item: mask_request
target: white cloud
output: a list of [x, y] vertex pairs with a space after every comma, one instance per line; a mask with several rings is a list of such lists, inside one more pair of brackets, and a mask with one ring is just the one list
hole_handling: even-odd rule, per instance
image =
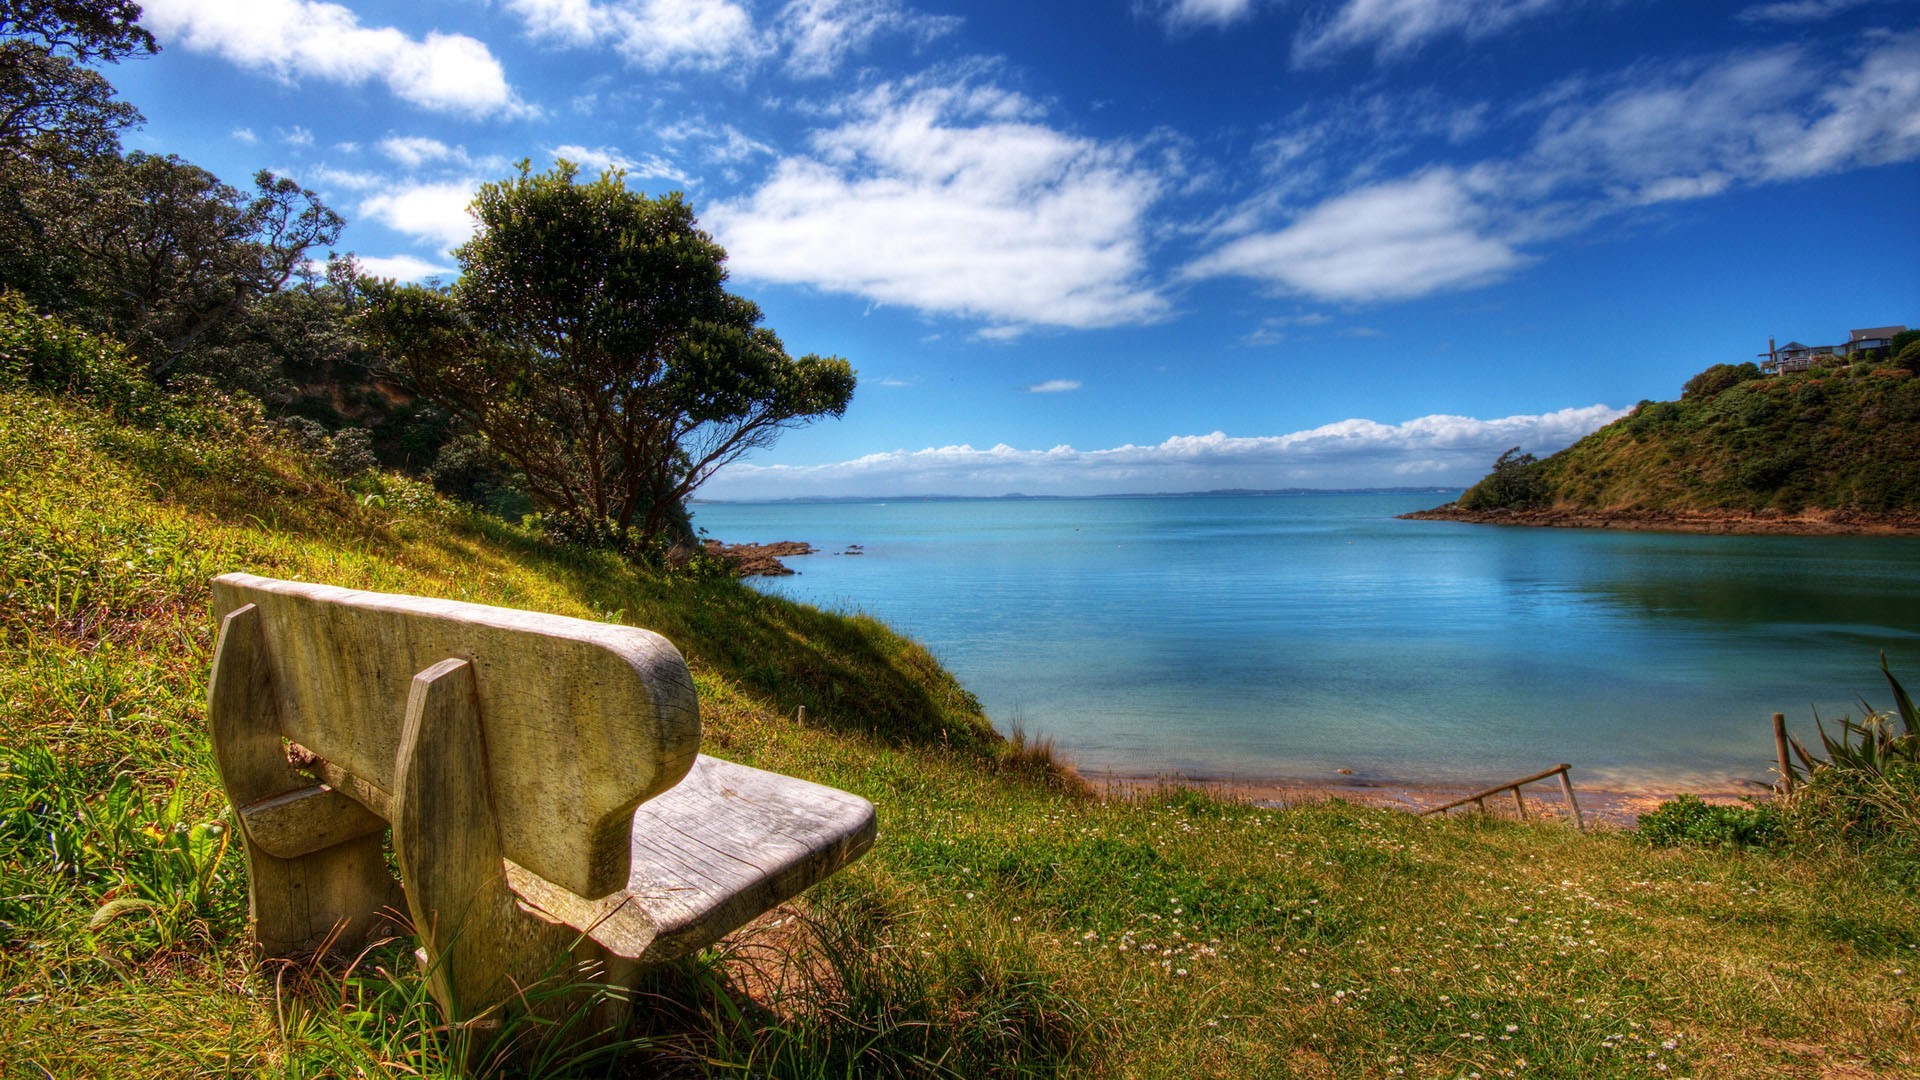
[[[1409, 176], [1375, 180], [1385, 157], [1352, 165], [1353, 187], [1295, 209], [1309, 193], [1329, 186], [1315, 165], [1328, 157], [1321, 144], [1366, 141], [1372, 129], [1365, 116], [1393, 114], [1368, 107], [1333, 128], [1326, 117], [1301, 117], [1260, 144], [1270, 161], [1268, 188], [1220, 215], [1207, 232], [1214, 246], [1183, 269], [1188, 279], [1242, 275], [1292, 294], [1345, 302], [1391, 301], [1481, 285], [1505, 276], [1530, 261], [1524, 247], [1574, 232], [1633, 207], [1714, 196], [1729, 190], [1920, 158], [1920, 32], [1869, 34], [1849, 54], [1819, 55], [1798, 45], [1743, 51], [1708, 60], [1634, 68], [1607, 79], [1564, 83], [1523, 115], [1541, 115], [1529, 147], [1517, 157], [1465, 167], [1437, 167]], [[1243, 340], [1248, 345], [1274, 344], [1285, 338], [1279, 327], [1262, 327]]]
[[702, 118], [683, 118], [659, 129], [655, 132], [664, 142], [689, 145], [701, 159], [711, 163], [724, 165], [737, 164], [759, 156], [774, 156], [777, 151], [766, 142], [755, 139], [729, 124], [714, 124]]
[[629, 181], [654, 179], [663, 180], [682, 190], [695, 186], [695, 180], [670, 160], [656, 154], [648, 154], [641, 160], [634, 160], [614, 146], [591, 147], [575, 144], [564, 144], [550, 148], [549, 153], [555, 160], [564, 159], [581, 167], [584, 173], [596, 174], [609, 170], [617, 170], [625, 174]]
[[993, 88], [966, 85], [916, 89], [886, 85], [848, 102], [851, 120], [813, 136], [813, 155], [782, 159], [764, 185], [746, 197], [714, 205], [705, 216], [742, 278], [807, 285], [1016, 329], [1029, 326], [1093, 327], [1149, 322], [1167, 314], [1168, 302], [1145, 282], [1147, 211], [1167, 187], [1130, 146], [1071, 135], [1043, 125], [1031, 101]]
[[443, 265], [410, 255], [404, 254], [387, 257], [355, 257], [360, 269], [369, 276], [406, 281], [418, 281], [430, 277], [451, 278], [457, 275], [457, 268], [449, 265]]
[[381, 140], [378, 146], [384, 155], [407, 168], [417, 168], [424, 164], [445, 161], [465, 161], [466, 155], [463, 149], [451, 146], [437, 139], [424, 136], [392, 136]]
[[960, 18], [928, 16], [906, 10], [895, 0], [789, 0], [777, 17], [788, 48], [787, 68], [799, 77], [823, 77], [833, 74], [849, 55], [864, 51], [873, 40], [885, 34], [908, 34], [923, 43], [958, 29]]
[[1502, 239], [1486, 234], [1488, 214], [1465, 176], [1449, 169], [1433, 169], [1414, 177], [1371, 185], [1331, 198], [1299, 215], [1284, 228], [1241, 236], [1190, 264], [1183, 273], [1191, 278], [1243, 275], [1283, 290], [1325, 300], [1368, 301], [1403, 299], [1482, 284], [1510, 271], [1526, 259]]
[[1874, 0], [1783, 0], [1779, 2], [1758, 4], [1741, 11], [1736, 17], [1742, 21], [1753, 23], [1809, 23], [1825, 20], [1848, 10], [1874, 2]]
[[286, 145], [305, 148], [313, 146], [315, 141], [310, 130], [300, 125], [295, 125], [290, 128], [275, 128], [277, 139]]
[[1330, 61], [1332, 55], [1349, 49], [1372, 47], [1380, 61], [1392, 60], [1415, 52], [1434, 37], [1457, 34], [1473, 40], [1496, 34], [1514, 23], [1539, 16], [1566, 5], [1570, 0], [1347, 0], [1338, 11], [1302, 28], [1294, 43], [1293, 58], [1298, 65]]
[[528, 111], [516, 98], [500, 64], [484, 43], [464, 35], [433, 32], [418, 40], [392, 27], [365, 28], [349, 8], [316, 0], [145, 0], [143, 22], [167, 45], [216, 54], [241, 67], [269, 71], [288, 82], [307, 77], [355, 85], [379, 80], [400, 98], [424, 109], [477, 116], [521, 114]]
[[1046, 394], [1076, 391], [1082, 388], [1082, 383], [1076, 380], [1062, 379], [1052, 379], [1029, 385], [1026, 389], [1027, 393]]
[[340, 169], [323, 165], [305, 171], [307, 176], [314, 182], [320, 185], [355, 191], [364, 191], [387, 185], [391, 182], [390, 178], [373, 172]]
[[258, 136], [249, 128], [241, 127], [233, 129], [230, 133], [231, 137], [238, 141], [248, 145], [254, 145], [258, 143]]
[[590, 0], [507, 0], [507, 6], [519, 14], [533, 37], [576, 47], [608, 45], [634, 65], [655, 71], [673, 68], [714, 71], [757, 60], [769, 48], [756, 32], [747, 9], [733, 0], [611, 0], [602, 4]]
[[884, 496], [923, 494], [997, 495], [1015, 491], [1033, 494], [1142, 493], [1242, 488], [1414, 486], [1466, 486], [1483, 476], [1500, 453], [1514, 444], [1544, 456], [1626, 414], [1626, 410], [1597, 405], [1489, 420], [1438, 414], [1394, 425], [1354, 418], [1278, 437], [1230, 437], [1223, 433], [1169, 438], [1159, 444], [1084, 451], [1065, 445], [1042, 450], [1022, 450], [1002, 444], [984, 450], [965, 445], [880, 453], [838, 463], [810, 466], [733, 464], [715, 476], [702, 490], [704, 497], [741, 499], [847, 495]]
[[1642, 203], [1716, 194], [1736, 185], [1788, 180], [1920, 157], [1920, 31], [1872, 39], [1861, 54], [1837, 63], [1795, 46], [1733, 56], [1690, 70], [1637, 79], [1592, 105], [1561, 105], [1544, 119], [1530, 160], [1522, 166], [1542, 182], [1604, 191], [1622, 203]]
[[362, 215], [396, 231], [433, 244], [442, 251], [466, 242], [474, 231], [474, 222], [466, 210], [479, 186], [479, 181], [466, 179], [443, 182], [400, 185], [390, 191], [372, 196], [362, 201], [359, 208]]
[[1254, 0], [1159, 0], [1153, 6], [1169, 30], [1180, 30], [1200, 26], [1224, 27], [1245, 18], [1252, 10]]

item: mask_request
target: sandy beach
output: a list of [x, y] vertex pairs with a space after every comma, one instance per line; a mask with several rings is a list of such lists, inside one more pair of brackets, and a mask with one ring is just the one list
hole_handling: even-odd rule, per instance
[[[1480, 787], [1344, 777], [1323, 779], [1162, 776], [1084, 773], [1094, 789], [1116, 797], [1136, 797], [1169, 788], [1195, 788], [1223, 798], [1264, 805], [1285, 806], [1337, 798], [1360, 805], [1377, 806], [1417, 813], [1480, 792], [1500, 779]], [[1575, 797], [1588, 827], [1632, 828], [1639, 815], [1684, 792], [1680, 789], [1593, 787], [1581, 785], [1577, 768], [1572, 773]], [[1527, 785], [1523, 790], [1528, 815], [1550, 819], [1568, 819], [1566, 803], [1556, 778]], [[1770, 798], [1770, 789], [1759, 783], [1729, 783], [1703, 788], [1684, 789], [1710, 803], [1734, 803], [1750, 797]], [[1518, 812], [1511, 793], [1502, 792], [1485, 800], [1489, 813], [1515, 818]], [[1450, 812], [1472, 812], [1471, 805]]]

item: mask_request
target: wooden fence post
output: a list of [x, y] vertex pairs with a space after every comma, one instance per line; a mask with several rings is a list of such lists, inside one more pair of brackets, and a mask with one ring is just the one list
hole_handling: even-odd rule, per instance
[[1779, 783], [1782, 794], [1792, 794], [1793, 778], [1789, 756], [1789, 747], [1783, 714], [1775, 711], [1772, 715], [1772, 724], [1776, 748], [1780, 779]]

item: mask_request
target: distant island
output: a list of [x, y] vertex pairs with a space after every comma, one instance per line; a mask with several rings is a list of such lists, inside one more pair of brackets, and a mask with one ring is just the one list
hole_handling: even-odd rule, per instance
[[1832, 351], [1783, 364], [1773, 348], [1768, 363], [1716, 364], [1686, 382], [1679, 401], [1643, 401], [1628, 415], [1543, 460], [1516, 447], [1500, 457], [1489, 474], [1452, 503], [1402, 516], [1413, 519], [1542, 526], [1801, 534], [1920, 534], [1920, 332], [1893, 327], [1871, 347]]

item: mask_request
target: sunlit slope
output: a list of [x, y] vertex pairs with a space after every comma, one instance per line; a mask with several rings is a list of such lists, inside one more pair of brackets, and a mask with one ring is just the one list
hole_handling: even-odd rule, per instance
[[1643, 402], [1628, 415], [1533, 466], [1535, 483], [1521, 484], [1525, 496], [1515, 499], [1495, 473], [1467, 492], [1457, 505], [1470, 511], [1503, 509], [1670, 514], [1721, 512], [1794, 515], [1823, 512], [1872, 516], [1920, 513], [1920, 381], [1903, 369], [1859, 367], [1845, 371], [1827, 369], [1736, 383], [1717, 393], [1686, 396], [1677, 401]]

